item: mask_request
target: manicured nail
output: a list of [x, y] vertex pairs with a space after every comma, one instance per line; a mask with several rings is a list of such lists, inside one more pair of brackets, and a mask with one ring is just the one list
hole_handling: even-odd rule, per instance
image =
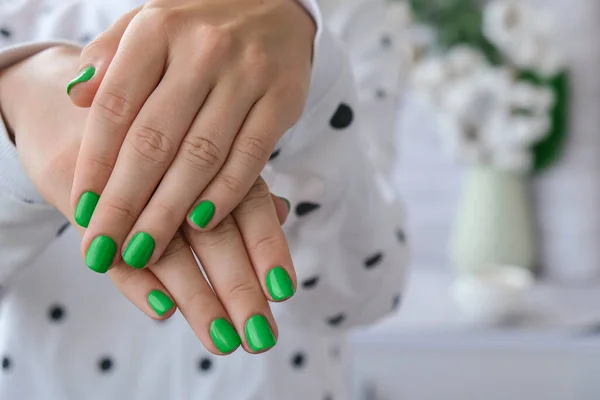
[[251, 317], [250, 317], [246, 323], [245, 329], [246, 337], [249, 347], [256, 352], [265, 350], [273, 347], [276, 343], [276, 339], [266, 318], [261, 315], [256, 315]]
[[215, 207], [213, 203], [209, 201], [203, 201], [198, 204], [190, 214], [189, 219], [195, 224], [201, 228], [205, 228], [211, 220], [214, 215], [215, 211]]
[[129, 266], [140, 269], [145, 267], [152, 255], [155, 247], [155, 242], [152, 236], [144, 232], [138, 232], [133, 237], [127, 247], [123, 255], [123, 259]]
[[289, 200], [287, 198], [283, 197], [278, 197], [282, 200], [285, 201], [285, 202], [287, 206], [288, 212], [289, 212], [291, 208], [291, 204]]
[[173, 302], [166, 294], [159, 290], [153, 290], [148, 294], [147, 301], [150, 306], [158, 316], [162, 316], [171, 309], [173, 308], [174, 304]]
[[79, 75], [70, 82], [67, 86], [66, 91], [67, 89], [67, 93], [69, 96], [72, 89], [75, 85], [76, 85], [80, 83], [86, 82], [92, 79], [95, 74], [96, 70], [93, 66], [89, 66], [80, 71]]
[[210, 334], [214, 344], [219, 351], [224, 354], [228, 354], [232, 352], [240, 346], [241, 340], [237, 332], [227, 320], [222, 318], [220, 318], [213, 321], [210, 326]]
[[281, 267], [275, 267], [269, 271], [266, 277], [266, 285], [271, 296], [273, 300], [278, 301], [286, 300], [294, 295], [294, 290], [293, 283], [289, 275], [285, 269]]
[[76, 223], [82, 227], [87, 228], [89, 224], [100, 197], [98, 194], [89, 191], [82, 194], [79, 200], [74, 213], [74, 219]]
[[111, 265], [116, 253], [116, 244], [113, 239], [107, 236], [99, 236], [93, 239], [87, 251], [85, 259], [86, 265], [92, 270], [99, 273], [106, 273]]

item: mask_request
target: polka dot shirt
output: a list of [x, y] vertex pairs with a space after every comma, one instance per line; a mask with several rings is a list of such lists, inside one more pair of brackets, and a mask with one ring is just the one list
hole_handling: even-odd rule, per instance
[[[319, 25], [310, 93], [302, 118], [280, 139], [263, 174], [272, 191], [291, 200], [292, 211], [284, 227], [298, 274], [298, 292], [289, 302], [271, 305], [279, 327], [278, 345], [262, 355], [249, 355], [241, 349], [226, 357], [217, 357], [207, 352], [178, 312], [168, 320], [159, 322], [149, 319], [123, 297], [107, 278], [92, 273], [84, 266], [79, 253], [80, 237], [57, 211], [48, 206], [28, 180], [0, 122], [0, 399], [91, 400], [121, 399], [134, 400], [344, 400], [350, 397], [346, 386], [348, 351], [344, 337], [350, 328], [370, 324], [398, 308], [401, 302], [407, 250], [400, 209], [396, 201], [385, 200], [373, 177], [378, 173], [364, 152], [365, 102], [394, 102], [397, 98], [394, 80], [384, 75], [376, 80], [361, 61], [365, 52], [384, 55], [393, 51], [395, 38], [381, 23], [386, 15], [384, 0], [323, 0], [321, 12], [313, 0], [303, 1]], [[139, 1], [95, 0], [82, 1], [0, 0], [0, 69], [41, 50], [52, 44], [19, 45], [28, 41], [68, 40], [74, 45], [84, 45]], [[380, 126], [391, 136], [393, 125]]]

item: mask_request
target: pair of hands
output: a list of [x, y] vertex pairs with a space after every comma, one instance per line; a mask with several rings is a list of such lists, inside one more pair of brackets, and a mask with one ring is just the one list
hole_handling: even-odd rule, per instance
[[[203, 344], [215, 354], [228, 354], [241, 344], [248, 352], [263, 352], [275, 344], [278, 331], [267, 300], [280, 301], [292, 296], [296, 280], [288, 247], [280, 226], [288, 212], [286, 202], [271, 195], [259, 175], [280, 136], [297, 120], [305, 103], [310, 76], [314, 23], [301, 7], [293, 1], [198, 0], [154, 1], [126, 15], [80, 54], [65, 48], [50, 49], [8, 70], [1, 78], [0, 99], [12, 99], [3, 111], [15, 134], [19, 153], [26, 170], [45, 198], [65, 215], [72, 216], [84, 228], [82, 247], [88, 266], [99, 272], [107, 272], [114, 283], [132, 302], [153, 318], [168, 318], [174, 311], [173, 299]], [[56, 82], [65, 82], [81, 59], [82, 67], [94, 66], [93, 77], [87, 69], [68, 89], [74, 104], [91, 109], [74, 109]], [[193, 258], [196, 253], [210, 281], [210, 286]], [[30, 109], [42, 110], [32, 117]]]

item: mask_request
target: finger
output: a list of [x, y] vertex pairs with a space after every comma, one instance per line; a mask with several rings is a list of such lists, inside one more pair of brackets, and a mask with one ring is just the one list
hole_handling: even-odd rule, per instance
[[[107, 274], [115, 285], [127, 299], [147, 315], [153, 319], [162, 320], [170, 318], [175, 313], [176, 307], [173, 301], [173, 297], [157, 277], [149, 270], [139, 270], [133, 269], [122, 262], [111, 269]], [[64, 210], [68, 209], [68, 202], [65, 196], [65, 201], [59, 202], [59, 209]], [[84, 229], [78, 226], [71, 220], [69, 220], [78, 232], [83, 235]], [[64, 185], [65, 190], [69, 185]], [[189, 246], [185, 247], [189, 252]], [[66, 216], [71, 213], [65, 213]]]
[[286, 221], [290, 211], [291, 205], [288, 199], [271, 194], [271, 198], [275, 207], [276, 212], [280, 224], [283, 225]]
[[90, 107], [95, 95], [116, 52], [122, 37], [131, 21], [142, 7], [138, 7], [122, 16], [107, 30], [93, 40], [84, 48], [80, 57], [80, 69], [78, 74], [67, 86], [67, 93], [70, 97], [74, 105], [81, 107]]
[[[253, 103], [253, 95], [240, 92], [238, 84], [231, 82], [216, 86], [212, 91], [203, 106], [198, 100], [186, 99], [182, 93], [189, 92], [190, 96], [201, 97], [208, 91], [208, 87], [176, 90], [167, 89], [160, 100], [153, 101], [154, 93], [137, 118], [143, 120], [147, 116], [153, 124], [152, 118], [163, 126], [172, 118], [170, 132], [178, 132], [176, 140], [182, 140], [176, 155], [169, 156], [168, 161], [174, 160], [170, 166], [160, 163], [165, 169], [159, 169], [145, 158], [141, 159], [136, 154], [137, 150], [131, 151], [129, 137], [137, 131], [137, 120], [127, 136], [116, 167], [104, 192], [96, 213], [103, 215], [102, 201], [108, 202], [114, 196], [124, 200], [136, 208], [132, 213], [141, 212], [133, 228], [123, 223], [115, 224], [109, 219], [103, 218], [99, 232], [106, 228], [119, 244], [123, 234], [130, 232], [125, 240], [123, 257], [128, 264], [139, 268], [157, 261], [175, 233], [184, 221], [191, 206], [217, 173], [226, 158], [227, 151]], [[139, 250], [136, 243], [143, 236], [155, 243], [152, 252]], [[195, 111], [187, 112], [185, 103], [191, 104], [194, 110], [203, 109], [193, 123]], [[147, 204], [148, 198], [140, 197], [142, 193], [153, 196]], [[176, 125], [189, 120], [189, 124], [182, 126]], [[156, 115], [161, 115], [160, 120], [156, 120]], [[190, 83], [184, 82], [189, 87], [193, 87]], [[140, 167], [140, 162], [148, 164]], [[152, 128], [153, 133], [160, 129]], [[163, 154], [148, 157], [156, 158]], [[95, 226], [96, 220], [89, 227]], [[180, 74], [174, 73], [176, 79]], [[156, 191], [151, 192], [157, 184]]]
[[245, 249], [243, 240], [235, 222], [232, 217], [228, 215], [213, 231], [203, 232], [185, 226], [184, 231], [188, 240], [199, 259], [216, 294], [228, 313], [237, 331], [243, 339], [243, 346], [246, 351], [252, 353], [261, 353], [271, 348], [276, 344], [277, 328], [267, 300], [263, 293]]
[[[85, 228], [89, 223], [95, 202], [106, 185], [114, 166], [120, 149], [126, 134], [142, 106], [158, 84], [162, 76], [166, 57], [166, 45], [159, 29], [148, 29], [147, 24], [142, 26], [144, 33], [137, 29], [128, 29], [122, 39], [116, 54], [101, 84], [90, 110], [76, 167], [71, 197], [71, 203], [74, 209], [79, 200], [83, 201], [82, 208], [76, 211], [76, 222]], [[138, 25], [139, 17], [131, 22], [130, 26]], [[86, 197], [80, 198], [84, 193], [92, 193]], [[145, 45], [152, 40], [153, 46]]]
[[[202, 193], [190, 211], [188, 219], [192, 228], [210, 230], [235, 208], [243, 199], [265, 166], [276, 143], [285, 130], [281, 117], [277, 115], [278, 106], [262, 98], [251, 110], [244, 124], [232, 145], [229, 155], [216, 176]], [[209, 222], [199, 224], [197, 220], [207, 222], [202, 219], [197, 219], [195, 214], [201, 214], [209, 203], [214, 205], [212, 217]]]
[[129, 267], [125, 264], [121, 262], [109, 271], [107, 274], [113, 283], [121, 292], [125, 297], [147, 315], [154, 319], [161, 320], [169, 318], [174, 314], [176, 307], [171, 294], [156, 276], [149, 270], [136, 270]]
[[[173, 294], [176, 303], [192, 329], [206, 348], [214, 354], [228, 354], [236, 350], [241, 344], [240, 337], [231, 324], [231, 319], [207, 282], [187, 242], [178, 234], [170, 244], [160, 260], [145, 270], [152, 271], [156, 276]], [[136, 271], [130, 267], [130, 271]]]
[[234, 210], [232, 214], [243, 238], [244, 244], [251, 262], [265, 294], [271, 301], [282, 302], [294, 296], [296, 285], [296, 276], [287, 242], [278, 219], [277, 214], [268, 187], [260, 177], [253, 186], [241, 204]]

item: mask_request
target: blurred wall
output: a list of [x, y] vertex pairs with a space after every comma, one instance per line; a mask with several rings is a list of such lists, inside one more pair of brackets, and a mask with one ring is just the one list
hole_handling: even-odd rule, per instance
[[[564, 157], [560, 164], [536, 179], [533, 189], [538, 208], [541, 235], [543, 242], [543, 269], [548, 276], [568, 283], [581, 283], [600, 276], [600, 43], [600, 0], [533, 0], [554, 11], [558, 19], [557, 41], [568, 58], [573, 77], [573, 93], [571, 135]], [[430, 115], [416, 105], [408, 95], [401, 114], [401, 121], [398, 129], [400, 156], [395, 175], [395, 183], [407, 203], [409, 232], [412, 237], [414, 266], [418, 268], [450, 269], [448, 258], [448, 244], [461, 185], [461, 168], [444, 155], [438, 140], [435, 123]]]

